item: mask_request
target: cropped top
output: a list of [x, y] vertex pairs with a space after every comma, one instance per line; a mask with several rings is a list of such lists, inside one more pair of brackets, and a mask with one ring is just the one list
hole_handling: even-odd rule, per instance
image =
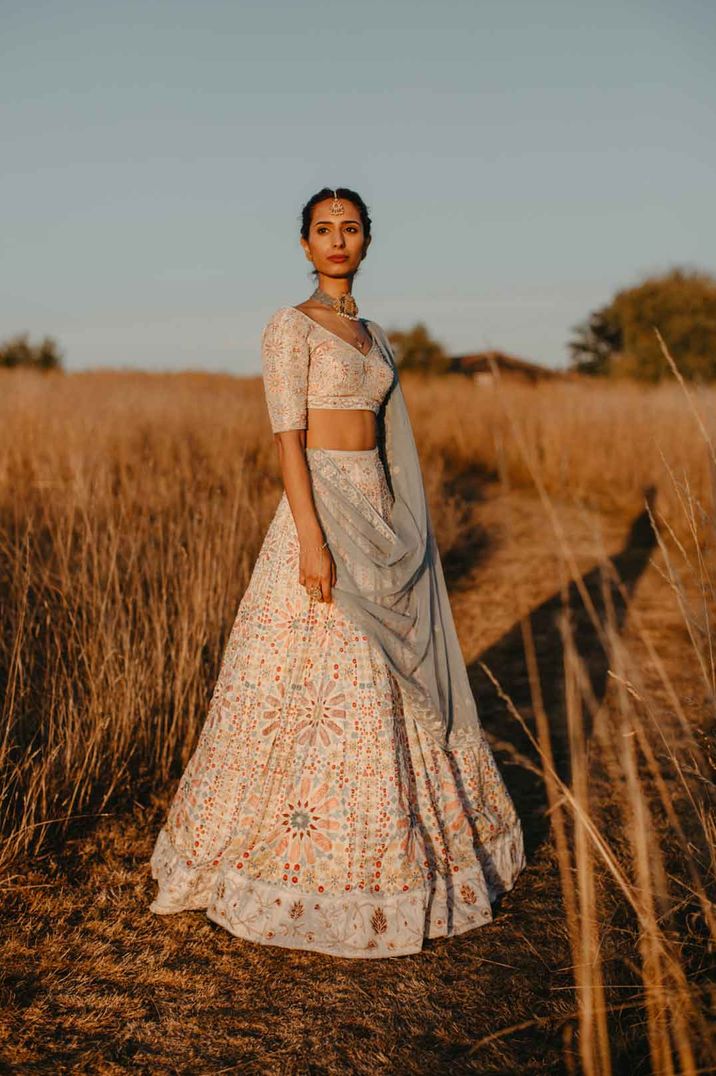
[[262, 334], [262, 360], [264, 388], [272, 432], [307, 428], [307, 410], [311, 408], [370, 410], [377, 414], [394, 380], [394, 370], [382, 353], [373, 335], [373, 345], [365, 354], [294, 307], [281, 307], [269, 320]]

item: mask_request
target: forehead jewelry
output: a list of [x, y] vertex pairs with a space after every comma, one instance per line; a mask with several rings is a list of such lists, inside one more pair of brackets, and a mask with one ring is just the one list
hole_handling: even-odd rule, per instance
[[330, 209], [331, 214], [338, 216], [345, 214], [345, 207], [342, 201], [338, 198], [336, 190], [333, 190], [333, 200]]

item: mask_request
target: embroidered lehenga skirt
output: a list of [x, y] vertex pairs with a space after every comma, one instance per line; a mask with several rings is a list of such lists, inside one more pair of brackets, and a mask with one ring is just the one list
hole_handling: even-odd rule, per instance
[[[298, 581], [300, 545], [285, 491], [269, 526], [231, 631], [205, 723], [151, 856], [151, 870], [160, 887], [150, 910], [161, 914], [203, 908], [210, 919], [238, 937], [255, 942], [316, 951], [340, 957], [388, 957], [420, 952], [425, 939], [461, 933], [491, 921], [494, 899], [511, 888], [525, 862], [521, 824], [486, 739], [480, 747], [445, 751], [414, 719], [398, 683], [372, 639], [342, 611], [338, 602], [316, 602]], [[326, 452], [386, 520], [393, 500], [377, 449], [355, 451], [307, 449], [309, 468], [313, 453]]]

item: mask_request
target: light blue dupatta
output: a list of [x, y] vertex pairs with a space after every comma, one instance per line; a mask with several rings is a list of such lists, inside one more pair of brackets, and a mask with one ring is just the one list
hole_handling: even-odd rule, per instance
[[379, 453], [394, 500], [388, 523], [327, 453], [316, 447], [307, 452], [317, 513], [336, 565], [336, 582], [332, 589], [335, 600], [380, 645], [386, 661], [409, 700], [411, 713], [444, 750], [482, 743], [484, 737], [455, 626], [427, 502], [419, 458], [393, 352], [384, 331], [374, 322], [364, 321], [394, 373], [393, 382], [377, 415]]

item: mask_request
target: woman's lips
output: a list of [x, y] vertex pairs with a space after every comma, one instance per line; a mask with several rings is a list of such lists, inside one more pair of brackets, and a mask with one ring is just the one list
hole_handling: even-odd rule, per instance
[[341, 256], [338, 255], [334, 256], [329, 256], [328, 259], [333, 262], [343, 262], [348, 260], [348, 256]]

